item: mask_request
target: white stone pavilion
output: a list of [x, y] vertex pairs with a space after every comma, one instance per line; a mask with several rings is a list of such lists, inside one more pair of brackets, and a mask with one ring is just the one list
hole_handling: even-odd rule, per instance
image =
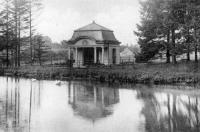
[[90, 24], [74, 31], [74, 33], [72, 37], [68, 42], [69, 54], [69, 59], [74, 59], [75, 61], [73, 65], [75, 67], [83, 67], [88, 65], [97, 64], [111, 65], [112, 64], [119, 64], [120, 62], [120, 53], [119, 49], [120, 43], [115, 37], [113, 31], [109, 29], [99, 25], [94, 22]]

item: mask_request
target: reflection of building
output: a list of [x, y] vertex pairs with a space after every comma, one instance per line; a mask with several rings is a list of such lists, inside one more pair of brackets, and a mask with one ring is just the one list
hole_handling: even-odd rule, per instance
[[113, 105], [119, 102], [119, 90], [117, 89], [105, 88], [101, 88], [90, 85], [74, 84], [69, 86], [69, 104], [71, 104], [76, 114], [77, 114], [87, 119], [94, 121], [101, 118], [108, 116], [112, 114], [112, 105]]
[[[72, 38], [68, 41], [69, 51], [73, 51], [74, 61], [75, 59], [74, 67], [81, 66], [89, 65], [91, 64], [98, 63], [107, 65], [110, 64], [119, 64], [120, 56], [119, 50], [119, 46], [120, 42], [115, 38], [113, 31], [108, 29], [93, 22], [93, 23], [74, 31]], [[71, 59], [71, 52], [69, 52], [69, 59]]]

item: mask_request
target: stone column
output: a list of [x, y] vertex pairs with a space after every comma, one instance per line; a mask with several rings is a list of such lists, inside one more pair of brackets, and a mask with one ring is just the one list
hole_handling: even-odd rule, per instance
[[110, 63], [110, 49], [108, 45], [107, 52], [107, 65], [111, 64]]
[[78, 65], [78, 48], [76, 46], [75, 51], [75, 61], [77, 67]]
[[97, 63], [97, 53], [96, 55], [97, 51], [96, 53], [96, 47], [94, 47], [94, 63]]
[[102, 47], [102, 64], [104, 64], [104, 47]]
[[72, 59], [71, 58], [71, 48], [69, 46], [68, 53], [68, 60]]
[[108, 50], [108, 65], [111, 65], [112, 63], [112, 47], [109, 47]]

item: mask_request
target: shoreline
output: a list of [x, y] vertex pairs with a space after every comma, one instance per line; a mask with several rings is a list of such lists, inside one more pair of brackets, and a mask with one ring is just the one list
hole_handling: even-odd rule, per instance
[[[162, 65], [162, 69], [159, 69], [160, 65], [147, 65], [144, 67], [137, 65], [137, 66], [115, 67], [92, 67], [87, 69], [75, 68], [60, 67], [42, 66], [27, 66], [16, 68], [9, 68], [1, 69], [0, 71], [0, 75], [3, 76], [19, 77], [28, 78], [42, 79], [59, 80], [89, 80], [94, 81], [111, 83], [128, 84], [195, 84], [200, 83], [200, 74], [197, 72], [184, 71], [180, 72], [180, 71], [173, 72], [172, 69], [166, 69]], [[179, 66], [178, 69], [180, 68]]]

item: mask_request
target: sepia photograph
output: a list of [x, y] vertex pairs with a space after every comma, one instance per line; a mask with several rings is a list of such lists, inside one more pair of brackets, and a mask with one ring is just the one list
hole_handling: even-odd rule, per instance
[[200, 0], [0, 0], [0, 132], [200, 132]]

